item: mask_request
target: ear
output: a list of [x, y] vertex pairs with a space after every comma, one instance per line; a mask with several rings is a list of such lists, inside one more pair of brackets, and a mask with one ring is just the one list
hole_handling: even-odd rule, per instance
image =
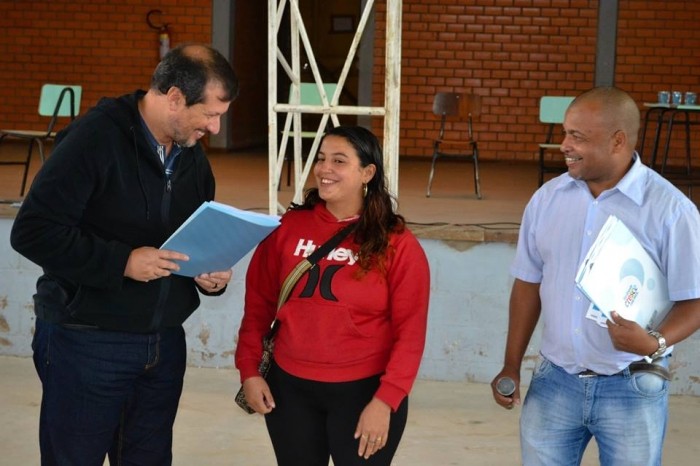
[[363, 183], [367, 184], [374, 176], [376, 172], [376, 167], [374, 164], [370, 164], [365, 167], [363, 167]]
[[166, 98], [171, 109], [175, 109], [182, 104], [184, 104], [185, 100], [184, 96], [179, 88], [175, 86], [171, 86], [168, 90], [166, 94]]
[[613, 134], [612, 139], [613, 149], [615, 152], [619, 152], [626, 151], [626, 146], [628, 141], [627, 134], [622, 130], [618, 130]]

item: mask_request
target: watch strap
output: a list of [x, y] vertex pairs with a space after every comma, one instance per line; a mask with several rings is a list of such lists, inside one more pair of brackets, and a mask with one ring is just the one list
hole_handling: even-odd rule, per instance
[[653, 330], [648, 332], [648, 334], [654, 337], [658, 341], [658, 346], [657, 350], [650, 354], [651, 355], [647, 356], [653, 360], [661, 356], [665, 353], [667, 349], [667, 345], [665, 337], [661, 333]]

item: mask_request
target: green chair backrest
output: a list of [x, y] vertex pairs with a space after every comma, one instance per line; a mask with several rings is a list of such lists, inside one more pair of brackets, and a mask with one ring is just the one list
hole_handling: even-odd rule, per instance
[[65, 117], [74, 117], [78, 115], [80, 107], [82, 94], [82, 86], [78, 85], [44, 84], [41, 91], [41, 95], [39, 103], [39, 114], [43, 116], [53, 116], [62, 91], [67, 87], [73, 89], [74, 107], [74, 115], [71, 114], [70, 92], [66, 92], [62, 100], [56, 116]]
[[[300, 85], [300, 104], [307, 105], [322, 105], [323, 103], [317, 87], [316, 83], [310, 83], [302, 82]], [[337, 87], [337, 83], [323, 83], [323, 87], [328, 101], [330, 104]], [[292, 91], [294, 86], [293, 83], [290, 87], [290, 100], [291, 102]]]
[[540, 100], [539, 119], [541, 123], [554, 124], [558, 124], [563, 123], [566, 110], [570, 104], [574, 99], [574, 97], [566, 96], [543, 96]]

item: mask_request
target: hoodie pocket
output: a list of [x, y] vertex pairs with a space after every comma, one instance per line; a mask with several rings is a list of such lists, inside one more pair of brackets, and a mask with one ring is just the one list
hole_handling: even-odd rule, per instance
[[295, 299], [289, 301], [283, 308], [280, 314], [281, 325], [280, 336], [285, 351], [296, 360], [322, 364], [344, 364], [353, 363], [372, 357], [379, 349], [379, 342], [385, 340], [383, 333], [390, 331], [389, 326], [379, 319], [364, 323], [361, 329], [353, 320], [352, 308], [341, 304], [325, 301], [321, 303], [306, 299]]

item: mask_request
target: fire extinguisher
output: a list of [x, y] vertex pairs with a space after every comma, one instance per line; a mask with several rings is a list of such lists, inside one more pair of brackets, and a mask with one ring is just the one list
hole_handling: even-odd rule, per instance
[[149, 11], [146, 16], [146, 19], [149, 26], [150, 27], [159, 31], [159, 55], [161, 60], [170, 49], [170, 40], [169, 23], [162, 23], [159, 25], [154, 24], [151, 20], [151, 14], [156, 14], [161, 15], [163, 11], [156, 9]]
[[159, 50], [161, 60], [165, 56], [170, 49], [170, 37], [167, 23], [160, 28], [159, 39]]

